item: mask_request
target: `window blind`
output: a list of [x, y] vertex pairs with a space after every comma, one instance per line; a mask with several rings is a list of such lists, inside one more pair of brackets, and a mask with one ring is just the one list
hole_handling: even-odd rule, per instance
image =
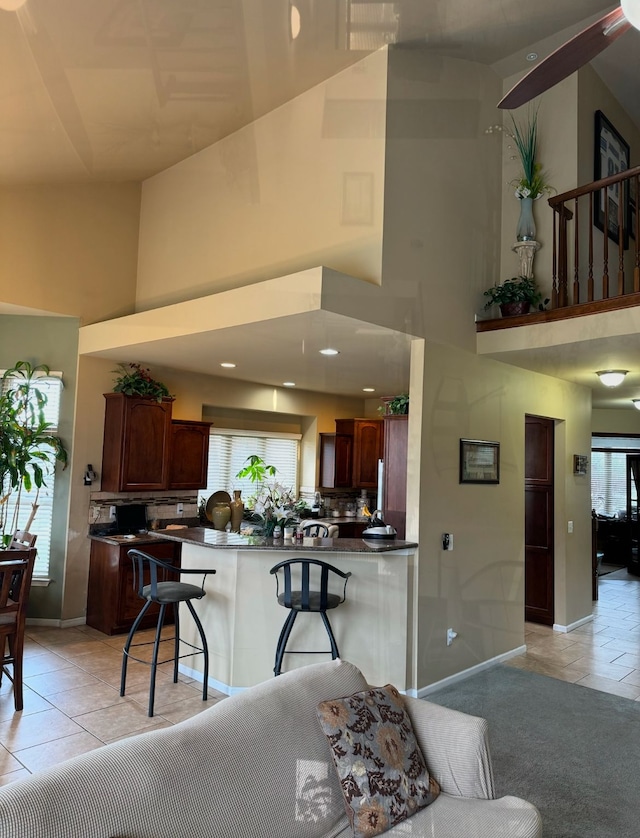
[[[37, 552], [34, 574], [37, 577], [47, 577], [49, 573], [55, 477], [55, 467], [43, 465], [45, 472], [45, 484], [38, 493], [35, 487], [29, 492], [22, 489], [20, 501], [20, 512], [17, 524], [12, 530], [24, 529], [32, 510], [32, 504], [37, 497], [38, 510], [29, 528], [29, 532], [37, 536], [36, 546]], [[45, 421], [51, 423], [51, 434], [57, 434], [62, 386], [62, 373], [53, 372], [48, 376], [38, 377], [37, 387], [48, 398], [44, 409]], [[12, 522], [14, 517], [16, 496], [15, 491], [8, 500], [7, 521]], [[2, 391], [6, 392], [10, 385], [10, 381], [5, 379], [2, 383]]]
[[297, 492], [298, 482], [299, 435], [291, 434], [264, 434], [253, 432], [222, 429], [214, 429], [210, 435], [207, 487], [199, 493], [201, 498], [208, 498], [214, 491], [225, 490], [231, 494], [235, 488], [241, 490], [244, 501], [257, 492], [258, 486], [248, 478], [237, 478], [236, 474], [247, 465], [247, 459], [254, 454], [262, 458], [267, 465], [274, 465], [277, 469], [275, 477], [267, 479], [277, 481]]
[[626, 510], [627, 505], [626, 484], [626, 453], [614, 451], [592, 451], [591, 476], [591, 497], [592, 507], [598, 513], [613, 515], [620, 510]]

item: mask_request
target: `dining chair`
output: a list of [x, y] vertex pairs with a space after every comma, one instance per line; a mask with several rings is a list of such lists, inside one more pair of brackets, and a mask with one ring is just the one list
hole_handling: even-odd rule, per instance
[[[23, 710], [23, 657], [25, 624], [36, 552], [34, 547], [22, 550], [14, 549], [0, 552], [0, 648], [2, 652], [0, 663], [0, 682], [5, 674], [13, 682], [15, 711]], [[11, 673], [7, 667], [12, 667]]]
[[37, 539], [37, 535], [32, 534], [26, 531], [18, 530], [14, 532], [14, 533], [8, 547], [9, 550], [22, 550], [34, 547]]

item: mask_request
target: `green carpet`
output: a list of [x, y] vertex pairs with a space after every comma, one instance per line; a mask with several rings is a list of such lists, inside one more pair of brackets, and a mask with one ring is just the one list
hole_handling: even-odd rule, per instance
[[637, 838], [640, 834], [640, 703], [504, 665], [499, 665], [427, 696], [429, 701], [488, 719], [497, 796], [509, 794], [524, 798], [538, 807], [544, 824], [543, 838]]

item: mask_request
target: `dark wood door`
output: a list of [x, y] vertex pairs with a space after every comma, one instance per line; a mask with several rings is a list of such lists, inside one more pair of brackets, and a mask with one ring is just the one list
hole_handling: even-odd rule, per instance
[[554, 420], [526, 415], [525, 424], [525, 620], [553, 626], [554, 618], [554, 565], [553, 540], [554, 474], [553, 470], [554, 452]]

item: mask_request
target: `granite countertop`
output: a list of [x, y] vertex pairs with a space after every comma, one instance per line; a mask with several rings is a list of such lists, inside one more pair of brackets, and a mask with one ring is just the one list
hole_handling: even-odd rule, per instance
[[134, 535], [103, 534], [89, 533], [89, 539], [105, 542], [111, 544], [126, 544], [134, 546], [142, 544], [146, 544], [154, 542], [158, 540], [153, 532], [141, 532]]
[[302, 544], [294, 542], [258, 536], [229, 533], [202, 527], [196, 527], [177, 530], [159, 530], [154, 533], [154, 538], [161, 538], [204, 547], [239, 549], [252, 549], [289, 552], [298, 552], [302, 550], [311, 550], [325, 552], [380, 553], [417, 547], [417, 543], [393, 539], [357, 539], [307, 538]]

